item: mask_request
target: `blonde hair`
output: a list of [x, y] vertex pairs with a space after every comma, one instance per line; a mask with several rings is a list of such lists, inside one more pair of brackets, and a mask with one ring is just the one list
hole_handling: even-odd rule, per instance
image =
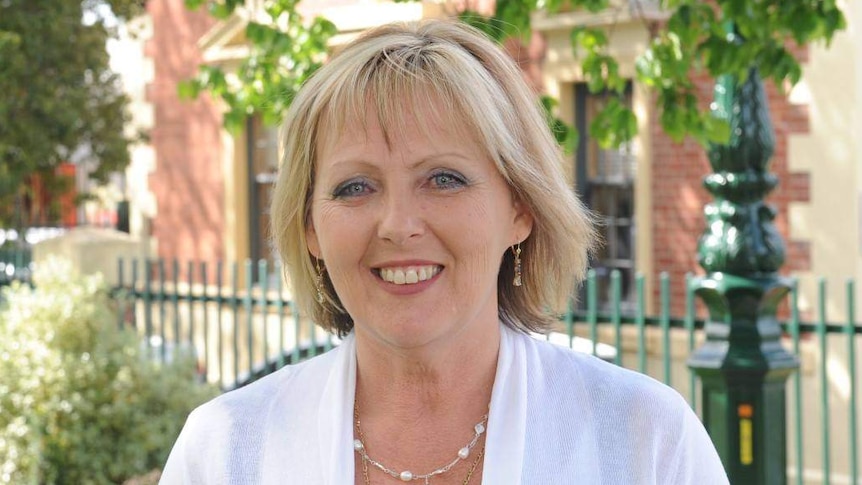
[[544, 112], [511, 58], [478, 30], [459, 22], [434, 20], [407, 24], [390, 24], [368, 31], [336, 55], [307, 81], [292, 103], [283, 130], [284, 160], [273, 194], [271, 217], [274, 242], [285, 263], [298, 305], [322, 327], [343, 336], [353, 329], [353, 320], [343, 307], [328, 277], [324, 277], [324, 304], [315, 301], [316, 262], [307, 247], [306, 232], [313, 188], [316, 151], [328, 133], [337, 133], [349, 123], [364, 122], [367, 107], [375, 110], [385, 134], [403, 125], [402, 118], [411, 112], [420, 112], [442, 100], [443, 115], [471, 129], [516, 196], [534, 218], [532, 233], [521, 245], [523, 287], [512, 286], [514, 267], [512, 252], [505, 252], [498, 278], [499, 317], [507, 326], [525, 331], [546, 331], [557, 318], [551, 312], [571, 296], [573, 285], [582, 281], [595, 238], [591, 217], [566, 181], [562, 171], [563, 157], [550, 132]]

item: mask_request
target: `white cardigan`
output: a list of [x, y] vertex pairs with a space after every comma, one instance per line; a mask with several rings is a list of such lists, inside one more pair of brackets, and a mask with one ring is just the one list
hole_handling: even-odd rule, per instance
[[[483, 485], [578, 484], [710, 485], [728, 483], [722, 464], [703, 426], [679, 393], [651, 378], [503, 327], [491, 402], [482, 479]], [[254, 484], [349, 485], [355, 480], [352, 418], [356, 368], [354, 339], [352, 333], [336, 349], [300, 364], [286, 367], [241, 389], [220, 396], [192, 411], [171, 453], [161, 479], [161, 484]]]

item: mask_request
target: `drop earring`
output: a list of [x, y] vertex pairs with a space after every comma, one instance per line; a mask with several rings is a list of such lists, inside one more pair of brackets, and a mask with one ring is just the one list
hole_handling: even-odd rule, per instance
[[316, 275], [315, 282], [316, 296], [316, 300], [319, 304], [323, 304], [325, 300], [323, 292], [323, 270], [320, 264], [320, 259], [316, 258], [315, 259]]
[[522, 264], [520, 256], [521, 252], [520, 243], [515, 244], [517, 245], [512, 246], [512, 251], [514, 255], [514, 273], [513, 286], [518, 287], [522, 287]]

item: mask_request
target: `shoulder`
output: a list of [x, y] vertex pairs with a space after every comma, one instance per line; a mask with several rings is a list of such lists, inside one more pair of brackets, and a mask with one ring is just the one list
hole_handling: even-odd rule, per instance
[[192, 416], [209, 423], [211, 418], [228, 418], [235, 423], [239, 420], [259, 420], [265, 418], [269, 410], [274, 406], [288, 405], [295, 400], [289, 398], [300, 393], [305, 396], [319, 392], [326, 377], [334, 364], [341, 349], [337, 348], [301, 363], [286, 366], [273, 373], [245, 386], [225, 393], [202, 405], [193, 411]]
[[686, 404], [684, 400], [677, 391], [647, 375], [611, 363], [585, 352], [572, 350], [566, 346], [526, 335], [520, 337], [526, 342], [531, 378], [534, 383], [551, 387], [565, 386], [569, 389], [581, 392], [596, 400], [609, 400], [610, 404], [621, 398], [632, 399], [659, 399], [662, 404]]
[[528, 343], [529, 353], [528, 364], [533, 383], [543, 389], [551, 390], [563, 387], [567, 390], [566, 395], [581, 402], [592, 402], [596, 405], [614, 408], [637, 403], [639, 408], [668, 407], [672, 409], [688, 409], [687, 403], [677, 391], [651, 377], [602, 360], [590, 354], [573, 350], [567, 347], [546, 341], [524, 336]]
[[631, 436], [640, 436], [642, 440], [652, 440], [662, 446], [670, 443], [673, 431], [681, 421], [694, 414], [683, 397], [674, 389], [648, 376], [602, 360], [589, 354], [579, 352], [545, 341], [527, 337], [528, 406], [537, 420], [552, 419], [548, 426], [554, 427], [562, 436], [588, 431], [601, 440], [620, 440], [623, 445], [631, 442]]
[[697, 483], [727, 483], [716, 452], [696, 414], [678, 391], [648, 376], [559, 345], [525, 336], [529, 382], [528, 419], [532, 426], [528, 430], [528, 439], [537, 449], [550, 450], [557, 449], [578, 450], [560, 457], [561, 469], [586, 470], [600, 483]]
[[[284, 418], [297, 419], [313, 411], [307, 409], [320, 401], [313, 396], [321, 394], [328, 374], [337, 361], [341, 347], [337, 347], [331, 351], [299, 364], [287, 366], [242, 388], [227, 392], [201, 405], [191, 412], [169, 456], [162, 483], [189, 483], [184, 477], [191, 477], [209, 484], [206, 477], [227, 473], [234, 477], [246, 477], [253, 482], [260, 470], [249, 468], [258, 462], [266, 447], [266, 435], [274, 429], [284, 425]], [[297, 395], [312, 399], [296, 399]]]

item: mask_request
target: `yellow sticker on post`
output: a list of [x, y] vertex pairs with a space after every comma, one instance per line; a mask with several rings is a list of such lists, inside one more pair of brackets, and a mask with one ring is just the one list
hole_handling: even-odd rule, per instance
[[742, 465], [749, 465], [753, 463], [753, 423], [751, 418], [753, 417], [753, 406], [750, 404], [740, 404], [738, 407], [739, 425], [740, 451], [740, 461]]

